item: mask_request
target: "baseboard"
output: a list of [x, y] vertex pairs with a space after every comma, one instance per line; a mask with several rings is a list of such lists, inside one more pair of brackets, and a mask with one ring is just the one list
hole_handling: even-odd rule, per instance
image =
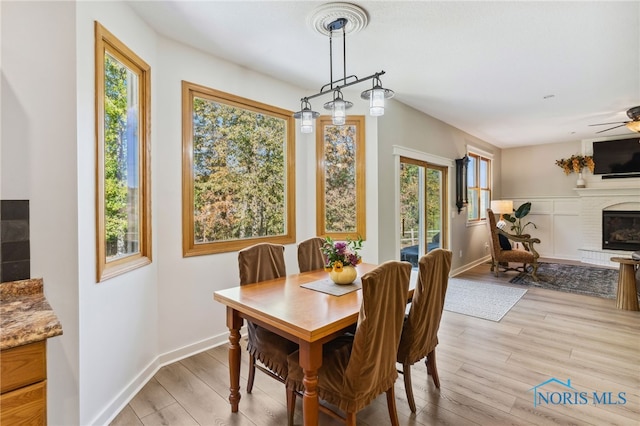
[[473, 268], [481, 264], [485, 263], [490, 262], [491, 258], [490, 254], [487, 256], [483, 257], [471, 263], [466, 264], [460, 267], [455, 269], [450, 272], [450, 276], [453, 277]]
[[220, 334], [168, 352], [157, 356], [120, 392], [106, 405], [105, 409], [89, 423], [93, 425], [109, 425], [114, 419], [158, 371], [162, 367], [196, 354], [224, 344], [228, 343], [228, 331]]

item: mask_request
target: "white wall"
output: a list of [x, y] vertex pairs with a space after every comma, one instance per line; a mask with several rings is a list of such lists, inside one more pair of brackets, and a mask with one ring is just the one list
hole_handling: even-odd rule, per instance
[[[155, 237], [152, 246], [152, 264], [97, 284], [96, 279], [95, 240], [95, 143], [94, 21], [98, 21], [151, 66], [151, 84], [152, 114], [160, 108], [154, 88], [156, 84], [156, 35], [122, 2], [76, 2], [77, 111], [78, 191], [78, 231], [80, 235], [78, 256], [79, 264], [80, 360], [80, 424], [99, 424], [105, 420], [101, 415], [105, 409], [125, 403], [129, 395], [121, 393], [126, 387], [140, 385], [146, 377], [138, 377], [146, 369], [153, 369], [158, 350], [158, 296], [157, 273], [158, 269], [157, 244]], [[156, 120], [151, 119], [152, 183], [159, 173], [155, 166], [154, 154], [159, 148], [156, 136]], [[152, 211], [160, 192], [155, 184], [152, 188]], [[154, 238], [158, 232], [158, 221], [152, 213], [152, 226]]]
[[78, 230], [76, 225], [78, 216], [76, 133], [75, 5], [70, 2], [10, 2], [2, 1], [2, 199], [28, 199], [30, 203], [30, 229], [31, 277], [44, 277], [45, 295], [61, 321], [64, 335], [48, 340], [48, 378], [49, 424], [57, 425], [79, 424], [79, 379], [78, 246]]

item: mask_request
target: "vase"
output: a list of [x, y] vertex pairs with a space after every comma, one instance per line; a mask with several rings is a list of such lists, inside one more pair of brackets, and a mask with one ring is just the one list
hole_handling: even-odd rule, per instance
[[338, 272], [332, 270], [329, 274], [332, 281], [337, 284], [344, 285], [353, 283], [357, 276], [357, 271], [354, 267], [349, 265], [343, 267], [342, 271]]
[[576, 187], [579, 188], [585, 188], [586, 186], [585, 181], [583, 178], [582, 173], [578, 173], [578, 178], [576, 182]]

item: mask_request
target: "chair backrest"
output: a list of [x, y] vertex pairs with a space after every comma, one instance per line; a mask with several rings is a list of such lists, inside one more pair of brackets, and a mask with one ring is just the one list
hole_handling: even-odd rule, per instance
[[260, 243], [238, 251], [238, 257], [240, 281], [240, 285], [244, 285], [286, 276], [286, 268], [284, 258], [284, 246], [278, 244]]
[[441, 319], [448, 282], [452, 258], [452, 251], [438, 248], [421, 257], [419, 261], [419, 273], [409, 313], [405, 321], [399, 346], [397, 362], [412, 364], [422, 359], [430, 353], [438, 344], [437, 334]]
[[313, 237], [301, 242], [298, 246], [298, 263], [300, 272], [305, 272], [318, 269], [322, 269], [325, 265], [325, 258], [320, 249], [323, 245], [325, 241], [323, 238], [317, 237]]
[[397, 377], [396, 357], [407, 300], [411, 270], [411, 264], [407, 262], [388, 261], [362, 276], [362, 303], [351, 353], [344, 377], [345, 388], [351, 391], [349, 397], [355, 399], [360, 395], [370, 395], [375, 392], [382, 393], [392, 386]]
[[498, 229], [496, 225], [495, 215], [491, 209], [487, 209], [487, 218], [486, 222], [487, 228], [490, 234], [490, 238], [489, 240], [491, 252], [494, 258], [496, 258], [500, 255], [501, 247], [498, 235]]

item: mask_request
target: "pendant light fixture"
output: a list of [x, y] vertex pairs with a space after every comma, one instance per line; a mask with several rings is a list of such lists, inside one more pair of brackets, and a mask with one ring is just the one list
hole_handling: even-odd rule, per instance
[[301, 110], [297, 112], [292, 116], [297, 119], [301, 119], [301, 133], [312, 133], [314, 129], [315, 118], [319, 117], [319, 113], [311, 110], [310, 104], [306, 98], [303, 98], [301, 102]]
[[[333, 125], [344, 125], [346, 121], [346, 110], [353, 106], [352, 102], [344, 100], [341, 89], [350, 86], [367, 81], [372, 80], [373, 84], [372, 88], [361, 93], [361, 98], [370, 101], [370, 116], [380, 116], [384, 114], [385, 100], [395, 96], [392, 90], [383, 88], [380, 78], [385, 72], [381, 71], [361, 79], [354, 75], [346, 76], [346, 38], [347, 32], [355, 32], [365, 27], [367, 23], [367, 16], [365, 11], [358, 6], [346, 3], [331, 3], [318, 7], [309, 19], [313, 24], [318, 32], [329, 36], [330, 64], [330, 82], [324, 85], [318, 93], [301, 98], [301, 110], [295, 113], [294, 117], [301, 120], [301, 133], [309, 133], [313, 132], [315, 118], [319, 117], [319, 113], [312, 110], [309, 100], [324, 95], [332, 93], [332, 100], [324, 103], [324, 108], [331, 111]], [[341, 30], [343, 41], [343, 77], [333, 81], [333, 33]], [[341, 17], [335, 19], [336, 15]]]

